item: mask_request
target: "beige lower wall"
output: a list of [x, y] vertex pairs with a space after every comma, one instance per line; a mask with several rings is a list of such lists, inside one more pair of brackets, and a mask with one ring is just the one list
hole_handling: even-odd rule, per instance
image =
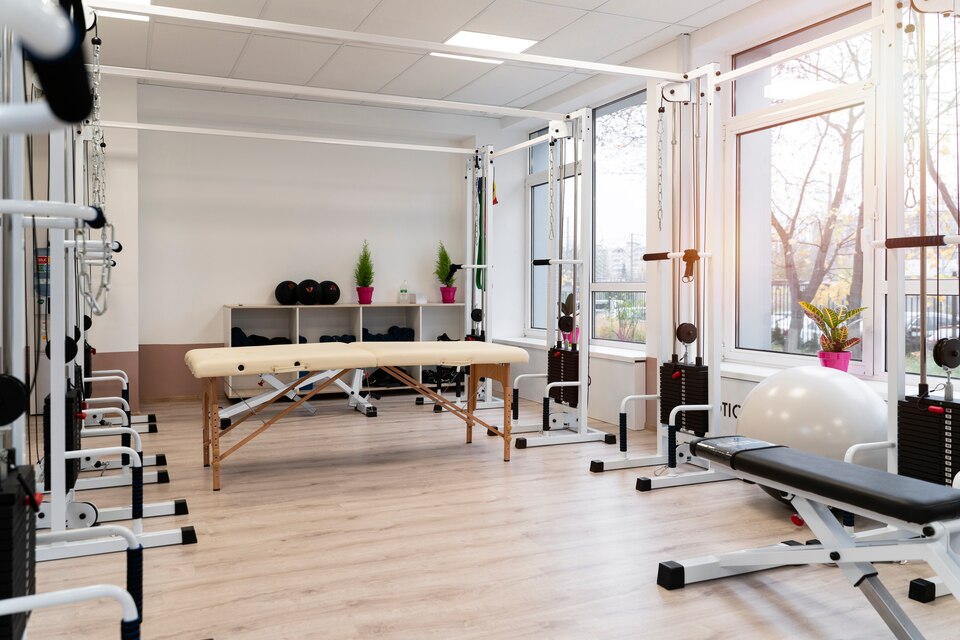
[[[138, 352], [98, 352], [92, 355], [92, 367], [93, 371], [104, 370], [121, 370], [126, 373], [129, 381], [129, 400], [131, 411], [135, 413], [139, 410], [140, 394], [140, 383], [139, 379], [140, 369]], [[93, 383], [93, 396], [121, 397], [121, 384], [118, 380]]]
[[140, 345], [139, 369], [140, 375], [140, 397], [145, 401], [153, 401], [178, 398], [200, 397], [202, 391], [200, 382], [191, 375], [184, 361], [185, 353], [193, 348], [222, 347], [222, 343], [205, 344], [164, 344]]

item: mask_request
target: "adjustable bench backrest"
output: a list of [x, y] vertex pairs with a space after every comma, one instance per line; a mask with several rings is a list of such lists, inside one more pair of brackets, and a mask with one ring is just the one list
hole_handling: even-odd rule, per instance
[[691, 450], [693, 454], [760, 479], [766, 479], [797, 490], [823, 497], [827, 503], [834, 501], [856, 506], [895, 519], [919, 524], [960, 518], [960, 490], [882, 471], [741, 436], [713, 437], [692, 442]]

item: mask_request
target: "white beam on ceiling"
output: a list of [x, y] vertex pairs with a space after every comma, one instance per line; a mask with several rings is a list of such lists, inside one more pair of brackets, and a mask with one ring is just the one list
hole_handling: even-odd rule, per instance
[[116, 0], [88, 0], [87, 5], [93, 8], [147, 16], [158, 17], [184, 23], [201, 23], [262, 33], [277, 33], [344, 42], [353, 42], [376, 46], [495, 59], [571, 71], [587, 71], [606, 75], [627, 76], [680, 82], [683, 74], [672, 72], [521, 53], [498, 52], [482, 49], [437, 43], [420, 40], [303, 25], [161, 6], [144, 6]]
[[509, 116], [547, 120], [563, 119], [566, 114], [517, 108], [402, 96], [295, 85], [201, 75], [110, 66], [101, 66], [102, 75], [133, 78], [184, 85], [197, 85], [265, 94], [288, 96], [301, 96], [329, 100], [337, 100], [349, 103], [365, 103], [471, 113], [490, 116]]
[[253, 139], [275, 140], [333, 145], [407, 150], [457, 154], [462, 155], [473, 155], [477, 152], [475, 148], [450, 147], [381, 141], [315, 137], [309, 136], [263, 132], [221, 129], [204, 127], [194, 127], [146, 123], [137, 123], [113, 121], [103, 121], [100, 126], [107, 128], [154, 131], [173, 133], [181, 133]]

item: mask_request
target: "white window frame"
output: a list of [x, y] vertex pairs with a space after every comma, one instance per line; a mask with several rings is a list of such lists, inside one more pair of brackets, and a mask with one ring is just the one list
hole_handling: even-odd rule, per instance
[[[734, 321], [724, 323], [723, 357], [725, 361], [781, 368], [818, 364], [814, 356], [782, 353], [737, 348], [738, 318], [737, 314], [738, 294], [737, 269], [738, 255], [738, 176], [737, 136], [756, 130], [787, 123], [822, 113], [861, 105], [864, 109], [863, 182], [864, 227], [872, 227], [874, 237], [882, 237], [884, 222], [877, 206], [879, 195], [876, 149], [876, 96], [874, 79], [878, 71], [874, 68], [869, 79], [737, 116], [728, 117], [723, 127], [725, 255], [732, 257], [725, 261], [724, 286], [724, 317]], [[864, 303], [870, 307], [862, 316], [862, 360], [850, 362], [850, 372], [862, 377], [877, 378], [884, 376], [883, 340], [885, 284], [883, 280], [883, 258], [872, 250], [864, 251]]]

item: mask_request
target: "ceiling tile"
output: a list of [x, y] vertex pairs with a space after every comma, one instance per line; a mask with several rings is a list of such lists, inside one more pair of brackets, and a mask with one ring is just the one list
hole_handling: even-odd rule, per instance
[[268, 0], [154, 0], [153, 5], [195, 10], [199, 11], [246, 17], [258, 17]]
[[318, 2], [315, 0], [272, 0], [260, 16], [264, 19], [336, 29], [355, 30], [367, 16], [378, 4], [380, 0], [348, 0]]
[[429, 56], [424, 56], [422, 59], [406, 70], [383, 88], [383, 93], [401, 95], [440, 99], [454, 92], [484, 74], [493, 70], [489, 64]]
[[601, 13], [613, 14], [655, 21], [674, 23], [682, 22], [686, 18], [712, 5], [717, 4], [719, 0], [686, 0], [682, 2], [638, 2], [634, 0], [608, 0], [597, 11]]
[[636, 42], [662, 29], [663, 23], [650, 22], [634, 18], [606, 14], [590, 13], [526, 51], [527, 53], [568, 58], [587, 61], [596, 61]]
[[670, 42], [680, 35], [690, 31], [689, 25], [665, 24], [658, 31], [637, 42], [627, 46], [599, 60], [602, 62], [612, 64], [623, 64]]
[[507, 105], [510, 106], [525, 108], [535, 105], [540, 101], [558, 92], [573, 86], [590, 78], [589, 74], [569, 73], [549, 84], [534, 90], [514, 100]]
[[424, 40], [435, 42], [444, 42], [458, 31], [470, 20], [491, 4], [492, 0], [382, 0], [369, 16], [357, 27], [358, 31]]
[[584, 15], [585, 11], [546, 5], [528, 0], [496, 0], [479, 15], [465, 25], [466, 30], [541, 41]]
[[228, 77], [249, 36], [242, 33], [159, 23], [154, 24], [149, 57], [151, 68], [161, 70], [186, 73]]
[[376, 92], [421, 58], [422, 54], [343, 45], [330, 58], [308, 83], [313, 86], [358, 91]]
[[[101, 50], [101, 64], [105, 65], [141, 68], [145, 67], [147, 62], [147, 46], [150, 23], [106, 17], [97, 17], [97, 24], [98, 33], [102, 41]], [[86, 44], [89, 61], [92, 61], [92, 48], [87, 37]]]
[[604, 3], [607, 0], [538, 0], [538, 2], [548, 5], [568, 7], [586, 10], [591, 10], [595, 9]]
[[323, 63], [333, 55], [340, 45], [288, 38], [253, 35], [249, 40], [232, 75], [237, 78], [301, 85], [310, 80]]
[[567, 75], [564, 71], [547, 70], [515, 66], [501, 65], [446, 98], [453, 100], [483, 104], [506, 104], [531, 92], [531, 91], [549, 84]]
[[703, 10], [684, 19], [685, 24], [699, 28], [705, 27], [710, 24], [756, 4], [759, 0], [722, 0]]

